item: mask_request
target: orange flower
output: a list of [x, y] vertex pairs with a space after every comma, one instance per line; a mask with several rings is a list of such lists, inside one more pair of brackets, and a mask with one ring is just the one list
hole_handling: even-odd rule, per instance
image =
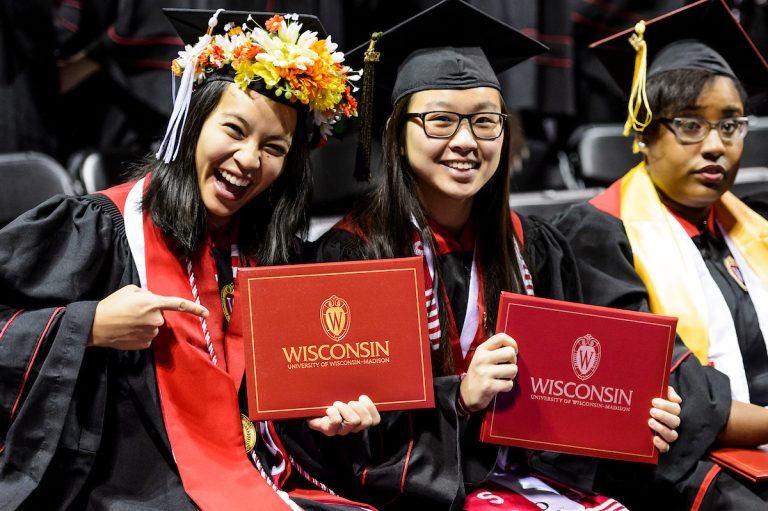
[[211, 60], [217, 60], [219, 61], [224, 60], [224, 53], [223, 49], [219, 46], [217, 45], [213, 45], [210, 49]]
[[357, 100], [352, 96], [351, 91], [349, 85], [345, 89], [346, 104], [342, 104], [342, 110], [345, 116], [349, 117], [353, 116], [357, 108]]
[[247, 43], [234, 49], [232, 56], [232, 67], [239, 67], [242, 63], [254, 60], [256, 55], [265, 51], [259, 45], [252, 45], [249, 40]]
[[311, 49], [318, 54], [321, 60], [328, 62], [332, 61], [331, 55], [327, 48], [325, 40], [318, 40], [311, 45]]
[[205, 68], [209, 61], [210, 49], [206, 48], [198, 57], [196, 64], [197, 69], [198, 68]]
[[264, 50], [261, 46], [257, 45], [254, 45], [249, 47], [247, 52], [245, 54], [245, 58], [249, 60], [253, 60], [257, 54], [265, 52], [264, 51]]
[[273, 17], [269, 19], [265, 22], [265, 26], [269, 32], [275, 32], [279, 29], [280, 25], [284, 20], [283, 16], [278, 15], [274, 15]]
[[173, 74], [178, 77], [182, 75], [183, 71], [183, 69], [177, 60], [173, 60], [171, 64], [171, 69]]

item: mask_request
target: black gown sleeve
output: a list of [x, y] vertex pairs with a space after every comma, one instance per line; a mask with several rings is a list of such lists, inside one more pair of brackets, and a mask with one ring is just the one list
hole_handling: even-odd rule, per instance
[[[130, 281], [134, 271], [127, 246], [118, 251], [115, 247], [117, 236], [110, 216], [102, 213], [99, 206], [84, 198], [53, 198], [0, 230], [0, 381], [0, 508], [16, 509], [38, 486], [48, 470], [60, 461], [54, 456], [57, 452], [85, 453], [98, 451], [106, 396], [104, 350], [86, 350], [97, 303], [114, 282]], [[84, 480], [83, 472], [94, 460], [86, 455], [69, 457], [71, 481], [48, 495], [52, 509], [66, 508]], [[78, 410], [72, 403], [75, 393], [90, 394], [89, 409]]]
[[535, 295], [547, 298], [577, 302], [581, 302], [581, 285], [575, 260], [569, 243], [559, 231], [545, 221], [535, 216], [520, 216], [524, 235], [523, 243], [524, 249], [524, 254], [533, 278]]
[[[702, 366], [677, 336], [676, 340], [669, 383], [683, 398], [679, 438], [672, 446], [670, 452], [661, 456], [653, 477], [660, 486], [669, 488], [676, 487], [680, 493], [697, 489], [690, 487], [692, 479], [699, 479], [700, 463], [707, 467], [711, 463], [704, 460], [706, 453], [713, 445], [717, 436], [727, 422], [731, 403], [730, 388], [727, 376], [707, 366]], [[581, 278], [584, 302], [597, 305], [645, 312], [649, 311], [647, 290], [634, 268], [632, 250], [621, 220], [600, 211], [592, 205], [586, 203], [574, 206], [554, 220], [555, 225], [567, 238], [575, 255], [579, 274]], [[635, 480], [628, 489], [632, 496], [623, 498], [625, 504], [638, 493], [638, 480], [643, 478], [641, 467], [605, 461], [601, 463], [603, 480], [611, 480], [616, 484], [623, 484], [615, 474], [633, 474], [623, 477]]]

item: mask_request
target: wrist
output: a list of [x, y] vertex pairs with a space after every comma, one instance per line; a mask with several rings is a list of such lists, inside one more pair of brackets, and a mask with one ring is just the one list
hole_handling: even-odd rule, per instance
[[456, 407], [459, 417], [463, 418], [467, 418], [471, 416], [472, 412], [467, 405], [462, 395], [461, 389], [461, 385], [466, 377], [466, 373], [461, 373], [460, 378], [460, 383], [459, 388], [457, 394], [457, 400]]

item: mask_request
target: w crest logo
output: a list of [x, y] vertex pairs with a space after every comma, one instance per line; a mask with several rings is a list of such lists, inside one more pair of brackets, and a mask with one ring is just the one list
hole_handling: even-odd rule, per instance
[[348, 332], [351, 320], [351, 316], [348, 303], [342, 298], [333, 295], [321, 303], [320, 314], [321, 324], [326, 334], [332, 339], [339, 342]]
[[576, 340], [573, 346], [571, 355], [572, 367], [577, 378], [583, 381], [589, 379], [595, 372], [599, 364], [601, 356], [601, 347], [599, 341], [588, 333]]

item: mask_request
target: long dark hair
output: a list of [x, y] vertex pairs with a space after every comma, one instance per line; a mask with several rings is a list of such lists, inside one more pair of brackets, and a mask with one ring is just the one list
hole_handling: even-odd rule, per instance
[[[415, 175], [404, 153], [406, 115], [412, 94], [398, 101], [388, 120], [383, 141], [383, 163], [385, 174], [374, 191], [362, 201], [353, 214], [367, 238], [360, 248], [365, 258], [374, 259], [413, 256], [414, 222], [421, 228], [422, 238], [436, 254], [434, 237], [428, 225], [420, 197]], [[514, 246], [515, 238], [508, 202], [510, 187], [509, 129], [505, 129], [500, 162], [495, 174], [477, 194], [473, 203], [473, 220], [490, 236], [477, 236], [479, 263], [483, 269], [483, 280], [487, 310], [486, 327], [488, 336], [493, 333], [501, 291], [523, 292]], [[434, 367], [436, 373], [452, 374], [454, 370], [447, 318], [447, 302], [442, 282], [442, 271], [438, 259], [433, 259], [439, 287], [438, 294], [442, 337], [440, 342], [441, 348]], [[502, 99], [502, 112], [506, 111]]]
[[[168, 164], [148, 156], [140, 172], [151, 172], [150, 182], [143, 198], [143, 208], [151, 213], [153, 221], [173, 243], [180, 256], [191, 258], [205, 240], [207, 228], [207, 212], [201, 196], [197, 181], [195, 155], [197, 144], [204, 122], [218, 104], [223, 92], [230, 82], [225, 80], [210, 80], [193, 92], [185, 125], [181, 138], [177, 158]], [[304, 235], [308, 229], [311, 177], [308, 154], [309, 150], [305, 113], [298, 109], [296, 129], [283, 171], [271, 186], [253, 199], [239, 211], [239, 247], [242, 257], [254, 258], [261, 265], [283, 264], [292, 260], [296, 253], [296, 235]]]

